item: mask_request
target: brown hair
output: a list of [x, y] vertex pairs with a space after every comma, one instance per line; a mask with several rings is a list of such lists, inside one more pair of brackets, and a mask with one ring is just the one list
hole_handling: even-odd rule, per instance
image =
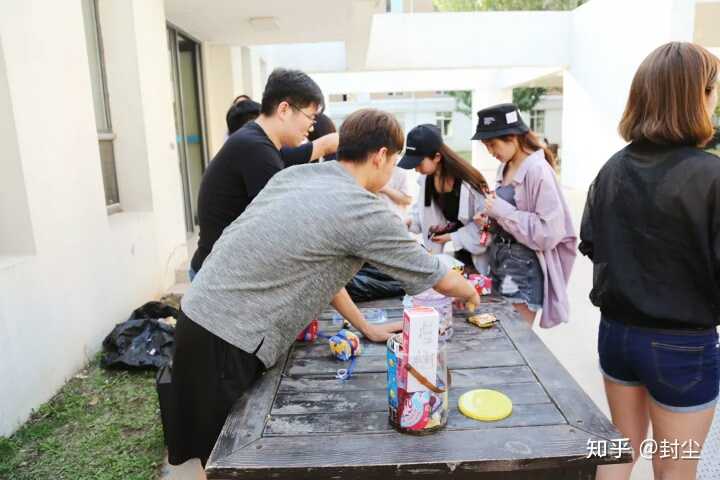
[[512, 141], [512, 137], [517, 138], [520, 149], [526, 153], [531, 154], [538, 150], [543, 150], [545, 158], [552, 168], [556, 170], [556, 158], [554, 154], [546, 144], [540, 140], [538, 136], [532, 131], [522, 134], [516, 134], [501, 136], [500, 139], [506, 142]]
[[442, 184], [445, 178], [458, 178], [472, 186], [477, 191], [484, 194], [489, 192], [488, 184], [483, 175], [468, 162], [449, 147], [443, 143], [439, 151], [442, 157], [441, 164], [442, 165], [437, 174]]
[[714, 130], [705, 100], [717, 79], [719, 59], [702, 47], [693, 43], [681, 42], [671, 42], [657, 48], [641, 63], [633, 79], [628, 99], [619, 127], [619, 132], [626, 141], [648, 140], [654, 143], [704, 146], [713, 136]]
[[405, 136], [402, 128], [396, 118], [391, 114], [380, 110], [367, 108], [359, 110], [353, 113], [342, 123], [339, 133], [339, 144], [337, 152], [337, 159], [357, 163], [364, 163], [370, 154], [376, 152], [385, 147], [390, 155], [400, 152], [403, 148]]

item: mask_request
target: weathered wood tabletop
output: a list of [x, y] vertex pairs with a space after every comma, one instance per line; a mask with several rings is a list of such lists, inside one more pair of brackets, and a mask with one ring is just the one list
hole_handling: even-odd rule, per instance
[[[593, 479], [598, 464], [631, 462], [630, 452], [612, 448], [610, 442], [622, 437], [508, 303], [482, 304], [478, 313], [493, 312], [499, 320], [491, 329], [480, 329], [466, 322], [464, 312], [455, 312], [454, 334], [447, 348], [448, 364], [452, 374], [449, 422], [445, 429], [425, 437], [396, 433], [389, 424], [386, 384], [386, 346], [363, 341], [363, 351], [357, 360], [352, 378], [343, 383], [335, 377], [337, 369], [349, 365], [330, 357], [327, 342], [321, 339], [311, 344], [296, 343], [283, 364], [267, 372], [249, 392], [238, 401], [231, 412], [205, 469], [211, 479], [371, 479], [375, 478], [532, 479]], [[507, 394], [513, 402], [512, 416], [498, 422], [481, 422], [464, 417], [456, 407], [459, 395], [475, 388], [492, 388]], [[362, 303], [361, 307], [385, 307], [390, 321], [402, 319], [402, 306], [399, 299]], [[588, 456], [590, 441], [608, 445], [610, 452], [606, 457]], [[333, 310], [327, 310], [320, 318], [321, 332], [332, 333], [339, 329], [331, 323]]]

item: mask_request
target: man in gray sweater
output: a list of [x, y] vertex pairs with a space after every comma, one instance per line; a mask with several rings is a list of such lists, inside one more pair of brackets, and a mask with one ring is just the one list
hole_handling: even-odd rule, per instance
[[403, 283], [408, 294], [415, 294], [432, 287], [444, 294], [477, 304], [479, 300], [474, 289], [462, 276], [443, 265], [438, 258], [430, 255], [409, 235], [404, 224], [375, 193], [387, 184], [404, 143], [403, 129], [391, 114], [366, 108], [347, 117], [340, 130], [339, 161], [291, 167], [275, 175], [239, 218], [225, 229], [182, 301], [183, 314], [177, 324], [173, 380], [181, 411], [182, 441], [168, 444], [170, 463], [176, 464], [198, 456], [204, 466], [233, 402], [255, 382], [264, 369], [273, 367], [292, 344], [296, 335], [330, 303], [369, 341], [383, 342], [402, 327], [400, 322], [383, 325], [368, 324], [343, 287], [366, 261]]

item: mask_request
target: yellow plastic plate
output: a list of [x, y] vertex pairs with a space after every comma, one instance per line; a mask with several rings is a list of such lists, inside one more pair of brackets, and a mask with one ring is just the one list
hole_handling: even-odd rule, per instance
[[512, 401], [504, 394], [497, 391], [485, 389], [475, 389], [467, 392], [460, 396], [458, 403], [459, 410], [466, 416], [470, 418], [482, 421], [495, 421], [503, 419], [509, 416], [512, 412]]

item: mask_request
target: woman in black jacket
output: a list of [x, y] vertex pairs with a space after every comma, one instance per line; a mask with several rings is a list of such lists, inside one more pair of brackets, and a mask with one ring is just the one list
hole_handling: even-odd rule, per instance
[[[696, 44], [674, 42], [659, 47], [646, 58], [635, 74], [619, 131], [630, 144], [610, 158], [591, 185], [582, 222], [580, 251], [592, 259], [594, 270], [591, 300], [601, 311], [598, 352], [613, 421], [632, 444], [636, 454], [652, 455], [655, 478], [694, 479], [699, 453], [712, 421], [720, 382], [717, 326], [720, 315], [720, 158], [700, 150], [713, 136], [712, 114], [717, 103], [718, 58]], [[632, 464], [599, 468], [598, 479], [629, 479], [632, 468]], [[653, 439], [646, 440], [649, 422], [653, 427]]]

